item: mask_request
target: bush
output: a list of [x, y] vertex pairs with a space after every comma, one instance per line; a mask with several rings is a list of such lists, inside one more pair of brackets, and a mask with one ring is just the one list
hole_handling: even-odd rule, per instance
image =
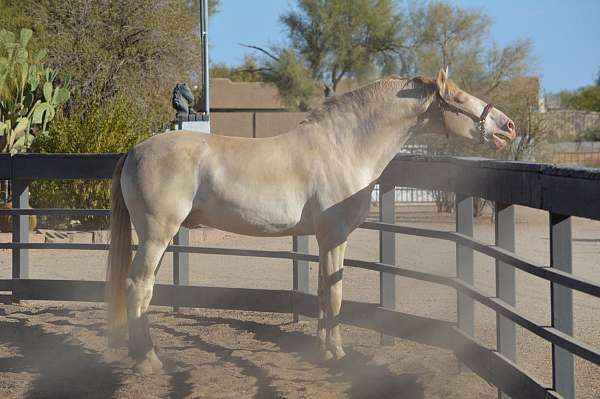
[[[48, 135], [37, 138], [32, 147], [32, 152], [51, 153], [92, 153], [125, 152], [138, 142], [150, 136], [150, 127], [146, 119], [136, 111], [136, 107], [128, 100], [121, 96], [106, 102], [94, 101], [86, 105], [81, 115], [69, 118], [59, 115], [53, 122]], [[31, 205], [37, 208], [110, 208], [110, 181], [73, 180], [75, 181], [36, 181], [31, 184]], [[87, 216], [79, 218], [83, 228], [88, 229], [106, 228], [108, 224], [107, 218]], [[54, 226], [68, 223], [68, 217], [51, 217], [46, 221]]]
[[560, 93], [561, 104], [572, 109], [586, 111], [600, 111], [600, 86], [587, 86], [574, 91], [565, 91]]
[[600, 128], [593, 128], [585, 131], [579, 134], [577, 138], [577, 141], [600, 141]]

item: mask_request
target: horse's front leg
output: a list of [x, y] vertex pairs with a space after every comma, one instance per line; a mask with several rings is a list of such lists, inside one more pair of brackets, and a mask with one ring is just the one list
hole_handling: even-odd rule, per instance
[[324, 271], [325, 267], [320, 266], [318, 274], [318, 300], [319, 310], [317, 330], [317, 334], [321, 359], [323, 361], [327, 361], [333, 358], [333, 354], [327, 347], [327, 340], [328, 334], [327, 323], [326, 321], [328, 316], [329, 291], [326, 287], [323, 270]]
[[[320, 300], [326, 305], [325, 320], [325, 326], [326, 330], [325, 339], [325, 346], [323, 355], [324, 359], [330, 357], [326, 350], [329, 350], [335, 359], [340, 359], [346, 355], [342, 347], [342, 342], [340, 330], [340, 314], [342, 299], [342, 281], [343, 263], [347, 241], [344, 241], [336, 245], [328, 245], [319, 243], [320, 249], [320, 272], [324, 288], [320, 293]], [[318, 334], [320, 341], [322, 336], [322, 326], [320, 323]]]

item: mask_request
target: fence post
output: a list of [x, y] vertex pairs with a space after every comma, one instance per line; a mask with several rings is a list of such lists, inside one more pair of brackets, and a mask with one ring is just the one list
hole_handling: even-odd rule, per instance
[[[380, 185], [379, 190], [379, 217], [381, 222], [388, 223], [395, 223], [395, 186], [388, 186]], [[396, 293], [397, 279], [394, 274], [380, 272], [380, 306], [390, 309], [396, 309]], [[379, 231], [380, 255], [380, 261], [386, 264], [395, 265], [396, 255], [396, 238], [394, 232]], [[395, 341], [393, 336], [387, 336], [381, 333], [380, 339], [381, 345], [393, 345]]]
[[[495, 242], [497, 246], [514, 252], [515, 248], [515, 215], [514, 206], [508, 204], [496, 203], [495, 210]], [[497, 313], [497, 351], [508, 359], [516, 363], [516, 327], [514, 323], [505, 317]], [[511, 266], [496, 260], [496, 296], [507, 303], [516, 306], [515, 269]], [[498, 389], [498, 399], [508, 398], [509, 397]]]
[[[455, 197], [455, 206], [456, 228], [456, 232], [472, 237], [473, 235], [473, 198], [456, 193]], [[457, 296], [457, 317], [458, 327], [470, 336], [474, 336], [474, 303], [472, 299], [458, 291]], [[474, 257], [472, 249], [458, 244], [456, 246], [456, 261], [457, 277], [468, 284], [473, 284], [473, 261]]]
[[[189, 253], [185, 252], [173, 252], [173, 285], [189, 285]], [[173, 245], [190, 246], [190, 232], [189, 228], [181, 226], [177, 234], [173, 238]], [[179, 311], [179, 307], [174, 307], [173, 311]]]
[[[189, 285], [189, 253], [185, 252], [173, 252], [173, 283], [176, 285]], [[190, 246], [190, 229], [182, 226], [173, 239], [173, 245]]]
[[[29, 263], [28, 250], [24, 249], [12, 249], [12, 279], [24, 279], [29, 277]], [[25, 180], [12, 180], [12, 205], [13, 209], [22, 209], [29, 208], [29, 181]], [[29, 215], [12, 215], [12, 243], [27, 243], [29, 240]], [[18, 301], [19, 299], [13, 291], [13, 301]]]
[[[293, 290], [302, 293], [309, 293], [309, 263], [308, 261], [293, 259]], [[292, 241], [292, 251], [302, 253], [309, 253], [309, 243], [308, 236], [293, 236]], [[305, 319], [297, 310], [293, 301], [293, 321], [296, 322]]]
[[[550, 213], [550, 266], [568, 273], [572, 273], [572, 248], [571, 217]], [[553, 386], [555, 391], [566, 399], [575, 399], [575, 383], [574, 358], [573, 354], [560, 347], [553, 345]], [[573, 307], [572, 290], [555, 283], [551, 283], [552, 327], [571, 336], [573, 335]]]

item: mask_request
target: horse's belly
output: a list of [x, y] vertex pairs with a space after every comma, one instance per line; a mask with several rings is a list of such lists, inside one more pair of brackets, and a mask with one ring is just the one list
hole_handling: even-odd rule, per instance
[[303, 215], [302, 207], [279, 203], [243, 204], [231, 203], [222, 199], [207, 200], [192, 211], [184, 224], [189, 225], [204, 225], [239, 234], [258, 236], [280, 236], [300, 234], [309, 234], [313, 232], [312, 224], [307, 215]]

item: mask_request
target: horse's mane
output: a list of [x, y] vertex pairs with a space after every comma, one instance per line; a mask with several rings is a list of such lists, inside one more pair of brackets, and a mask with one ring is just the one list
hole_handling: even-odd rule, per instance
[[[420, 83], [430, 89], [434, 89], [436, 85], [435, 80], [422, 76], [418, 76], [412, 79], [395, 75], [391, 75], [349, 92], [326, 99], [321, 106], [311, 111], [307, 117], [300, 124], [316, 123], [321, 121], [337, 111], [343, 111], [357, 107], [361, 107], [382, 95], [386, 90], [394, 86], [401, 80], [407, 83], [411, 81]], [[461, 90], [449, 79], [446, 85], [446, 94], [452, 95]], [[432, 94], [434, 90], [429, 90]]]
[[393, 75], [388, 77], [380, 79], [359, 88], [346, 93], [328, 98], [317, 108], [311, 111], [305, 120], [302, 121], [301, 124], [319, 122], [334, 112], [363, 105], [374, 99], [379, 95], [388, 87], [400, 80], [408, 81], [408, 78]]

